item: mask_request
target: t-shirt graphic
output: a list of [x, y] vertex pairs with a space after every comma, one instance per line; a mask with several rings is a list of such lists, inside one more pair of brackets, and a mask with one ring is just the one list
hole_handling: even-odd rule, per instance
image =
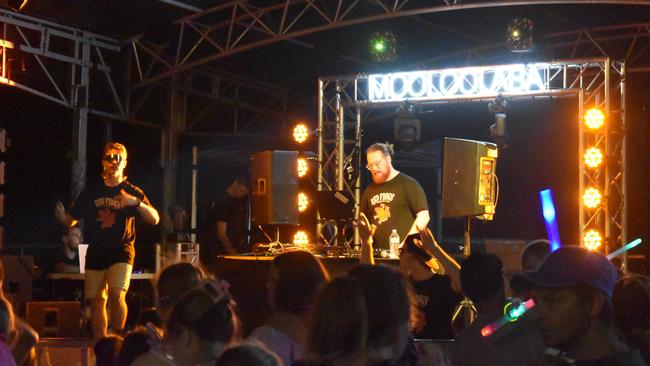
[[371, 224], [377, 227], [374, 237], [374, 247], [381, 249], [388, 249], [388, 238], [393, 229], [397, 231], [401, 239], [405, 238], [412, 224], [417, 213], [428, 208], [426, 197], [420, 185], [412, 178], [402, 173], [400, 173], [392, 179], [382, 184], [372, 184], [363, 192], [361, 203], [361, 210], [368, 218]]
[[71, 215], [76, 218], [83, 219], [84, 225], [84, 235], [89, 245], [86, 255], [86, 269], [105, 269], [116, 263], [124, 263], [133, 264], [135, 253], [134, 243], [136, 238], [135, 227], [135, 218], [137, 214], [137, 206], [121, 207], [121, 199], [122, 191], [137, 198], [148, 205], [149, 201], [141, 189], [125, 181], [114, 187], [105, 186], [101, 181], [89, 185], [75, 202], [71, 206]]
[[101, 223], [101, 228], [109, 228], [115, 225], [115, 214], [111, 209], [107, 208], [102, 208], [98, 210], [97, 221]]

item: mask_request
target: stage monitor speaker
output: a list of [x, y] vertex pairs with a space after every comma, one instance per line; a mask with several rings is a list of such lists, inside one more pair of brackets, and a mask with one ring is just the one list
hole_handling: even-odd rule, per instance
[[82, 324], [82, 315], [80, 302], [74, 301], [31, 301], [27, 303], [26, 319], [28, 323], [38, 332], [41, 337], [73, 337], [77, 338], [81, 336]]
[[270, 150], [256, 153], [251, 156], [252, 184], [252, 220], [257, 224], [290, 224], [299, 225], [298, 200], [299, 187], [298, 182], [297, 167], [298, 151], [286, 151]]
[[491, 220], [495, 212], [498, 188], [496, 177], [496, 162], [498, 155], [497, 145], [491, 143], [453, 138], [445, 138], [444, 149], [442, 204], [442, 217], [467, 217], [476, 216], [481, 219]]

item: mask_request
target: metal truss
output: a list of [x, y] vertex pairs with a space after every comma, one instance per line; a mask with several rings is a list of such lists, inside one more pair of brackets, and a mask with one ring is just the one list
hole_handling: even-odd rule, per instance
[[[625, 138], [625, 64], [620, 61], [611, 62], [609, 58], [591, 58], [548, 63], [544, 82], [548, 85], [548, 90], [516, 94], [501, 94], [509, 100], [536, 99], [543, 97], [574, 97], [578, 100], [579, 146], [578, 166], [579, 170], [579, 193], [581, 198], [586, 188], [592, 186], [599, 188], [603, 194], [603, 203], [593, 210], [581, 205], [579, 212], [579, 234], [582, 242], [586, 229], [595, 229], [605, 237], [605, 252], [621, 247], [627, 240], [626, 193], [625, 182], [626, 171]], [[319, 157], [318, 190], [345, 190], [353, 194], [357, 203], [356, 219], [360, 202], [360, 191], [359, 178], [361, 170], [361, 126], [370, 110], [398, 105], [404, 102], [373, 102], [367, 95], [369, 75], [360, 75], [323, 78], [319, 79]], [[594, 132], [583, 127], [584, 110], [594, 107], [600, 108], [606, 115], [606, 128]], [[600, 147], [605, 151], [605, 163], [599, 169], [590, 169], [585, 166], [583, 156], [585, 149], [593, 146]], [[413, 103], [445, 103], [463, 101], [478, 101], [493, 100], [494, 97], [479, 96], [475, 97], [451, 97], [432, 100], [423, 99]], [[359, 242], [356, 234], [355, 243]], [[323, 223], [317, 228], [321, 230]]]
[[[120, 45], [117, 40], [90, 32], [57, 24], [0, 8], [0, 24], [2, 28], [2, 77], [0, 83], [12, 86], [69, 108], [88, 108], [91, 113], [112, 116], [124, 116], [124, 109], [111, 74], [110, 61], [114, 55], [119, 55]], [[92, 81], [93, 89], [91, 93], [91, 70], [102, 77], [105, 82]], [[113, 102], [107, 106], [106, 100]], [[32, 65], [38, 65], [36, 70]], [[47, 84], [42, 81], [47, 80]]]
[[650, 1], [638, 0], [535, 0], [501, 1], [438, 0], [424, 6], [409, 0], [326, 1], [308, 0], [289, 0], [277, 1], [270, 5], [266, 2], [237, 0], [215, 6], [177, 20], [178, 32], [175, 50], [168, 50], [169, 57], [159, 59], [154, 69], [144, 78], [133, 84], [133, 88], [140, 88], [171, 76], [247, 50], [328, 30], [365, 23], [431, 13], [497, 7], [554, 4], [608, 4], [631, 5], [650, 5]]
[[[219, 135], [251, 135], [255, 128], [270, 125], [284, 124], [288, 113], [297, 109], [306, 109], [302, 98], [288, 90], [271, 84], [223, 71], [213, 67], [201, 67], [176, 75], [169, 80], [162, 80], [142, 88], [129, 89], [127, 99], [127, 113], [130, 120], [163, 120], [164, 116], [148, 117], [145, 106], [152, 103], [161, 103], [166, 104], [167, 94], [159, 91], [168, 91], [181, 94], [183, 99], [182, 112], [186, 121], [178, 132], [186, 134], [218, 136]], [[148, 77], [157, 64], [164, 61], [164, 49], [160, 48], [137, 39], [129, 41], [130, 74], [135, 76], [136, 80], [143, 80]]]

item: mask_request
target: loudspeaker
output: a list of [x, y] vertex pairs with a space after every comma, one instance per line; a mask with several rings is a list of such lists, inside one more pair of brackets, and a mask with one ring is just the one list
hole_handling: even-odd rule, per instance
[[491, 143], [453, 138], [445, 138], [444, 147], [442, 204], [442, 217], [465, 217], [482, 215], [482, 219], [491, 220], [495, 210], [497, 197], [496, 176], [496, 161], [498, 154], [497, 146]]
[[35, 275], [35, 271], [34, 260], [32, 256], [1, 255], [0, 259], [4, 268], [4, 281], [3, 286], [5, 295], [13, 305], [15, 311], [20, 314], [23, 314], [24, 308], [24, 304], [32, 298], [33, 288], [33, 283]]
[[80, 337], [82, 328], [82, 319], [81, 306], [80, 302], [72, 301], [59, 301], [31, 302], [27, 302], [26, 318], [28, 323], [38, 332], [41, 337]]
[[270, 150], [256, 153], [251, 156], [252, 187], [252, 220], [258, 224], [299, 224], [298, 201], [298, 182], [297, 167], [298, 151], [286, 151]]

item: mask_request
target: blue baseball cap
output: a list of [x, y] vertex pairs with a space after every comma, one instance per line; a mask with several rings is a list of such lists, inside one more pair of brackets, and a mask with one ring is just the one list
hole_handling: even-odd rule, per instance
[[613, 290], [618, 278], [618, 273], [615, 267], [603, 254], [577, 246], [564, 246], [551, 253], [541, 264], [537, 271], [524, 272], [514, 276], [524, 280], [529, 281], [534, 287], [551, 288], [558, 288], [582, 285], [586, 285], [602, 292], [611, 298]]

